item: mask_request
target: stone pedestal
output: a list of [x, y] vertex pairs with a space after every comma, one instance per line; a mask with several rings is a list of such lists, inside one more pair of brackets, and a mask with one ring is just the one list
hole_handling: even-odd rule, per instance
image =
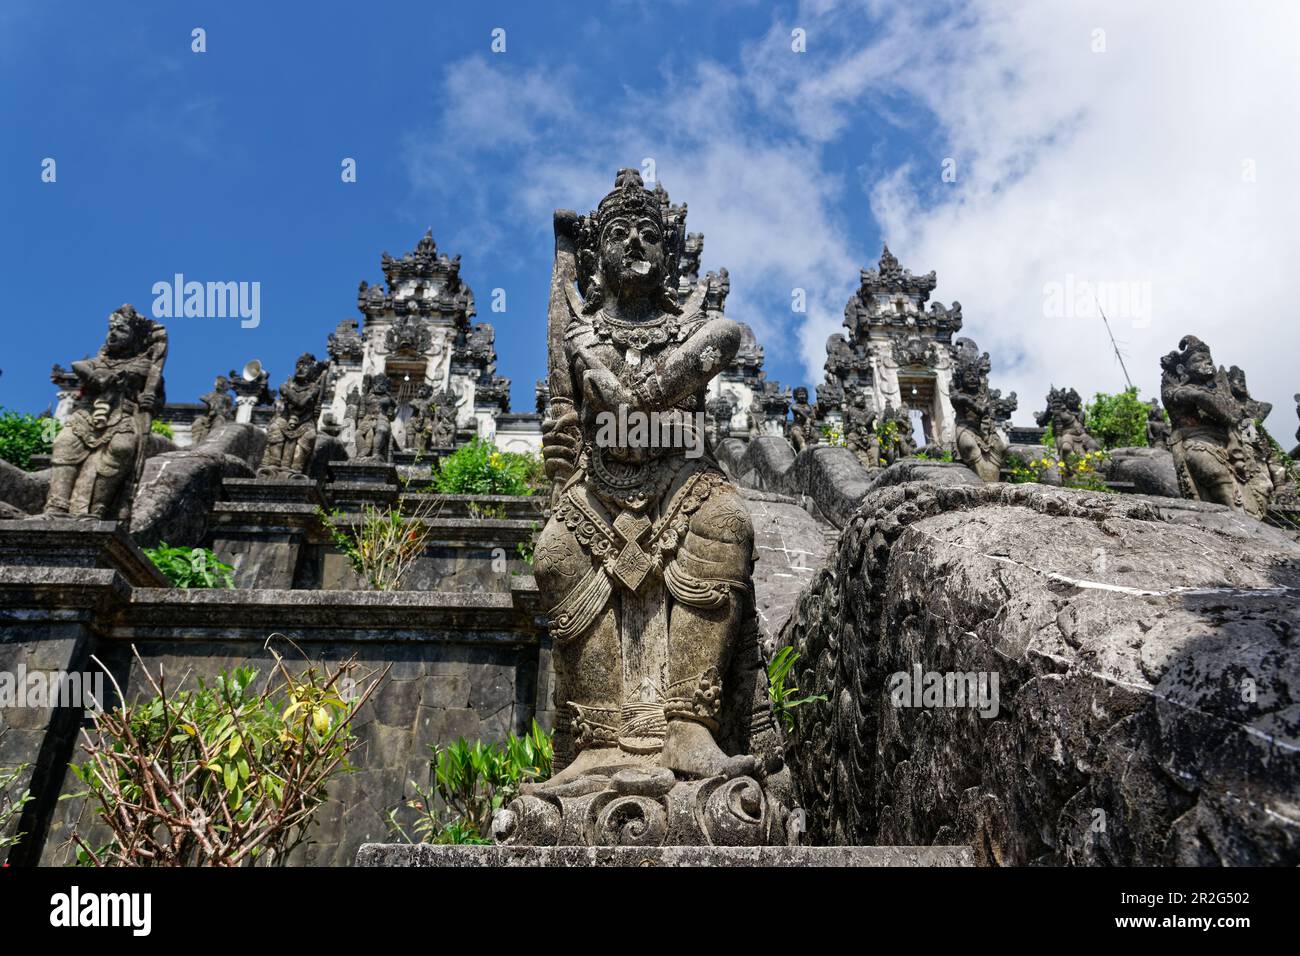
[[784, 867], [967, 867], [976, 865], [972, 848], [964, 846], [789, 846], [749, 847], [668, 846], [643, 847], [631, 846], [590, 847], [562, 846], [537, 847], [416, 845], [404, 844], [364, 844], [358, 854], [355, 865], [363, 867], [440, 867], [463, 868], [500, 867], [619, 867], [652, 866], [697, 867], [705, 866]]
[[211, 515], [212, 549], [219, 559], [234, 566], [234, 586], [241, 588], [292, 588], [298, 575], [307, 543], [320, 532], [320, 523], [316, 513], [323, 500], [319, 487], [311, 480], [258, 478], [254, 479], [225, 479], [222, 484], [226, 500], [216, 504]]
[[329, 463], [328, 469], [329, 479], [325, 487], [325, 492], [332, 506], [350, 511], [359, 511], [368, 506], [384, 510], [396, 503], [401, 491], [396, 468], [392, 463], [375, 461], [338, 461]]

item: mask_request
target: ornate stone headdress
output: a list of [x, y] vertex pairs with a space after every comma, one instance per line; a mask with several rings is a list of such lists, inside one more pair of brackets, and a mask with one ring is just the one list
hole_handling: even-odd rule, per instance
[[1198, 354], [1202, 355], [1213, 365], [1213, 358], [1209, 346], [1197, 337], [1193, 335], [1187, 335], [1181, 339], [1177, 350], [1169, 352], [1161, 358], [1161, 365], [1165, 376], [1178, 381], [1186, 381], [1191, 361], [1194, 356]]
[[605, 227], [615, 218], [648, 217], [659, 227], [664, 251], [664, 275], [659, 304], [673, 315], [681, 313], [677, 301], [678, 280], [681, 260], [684, 253], [686, 205], [672, 206], [663, 185], [658, 183], [653, 191], [646, 189], [639, 170], [624, 167], [618, 171], [613, 189], [602, 199], [594, 211], [579, 219], [577, 239], [577, 275], [578, 287], [585, 300], [584, 312], [595, 312], [604, 301], [603, 278], [600, 274], [600, 237]]

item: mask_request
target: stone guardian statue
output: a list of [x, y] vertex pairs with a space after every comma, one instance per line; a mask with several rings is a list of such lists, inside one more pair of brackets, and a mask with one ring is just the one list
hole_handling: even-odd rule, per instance
[[317, 360], [311, 353], [303, 353], [296, 362], [294, 374], [280, 388], [280, 400], [275, 415], [267, 429], [267, 441], [258, 473], [259, 478], [305, 478], [315, 448], [317, 433], [316, 425], [326, 384], [328, 364]]
[[164, 403], [163, 368], [167, 352], [166, 328], [135, 311], [134, 307], [126, 303], [109, 315], [106, 340], [96, 357], [71, 363], [81, 386], [73, 410], [53, 442], [51, 483], [43, 515], [105, 520], [125, 520], [129, 517], [131, 500], [144, 459], [144, 446], [151, 430], [153, 411]]

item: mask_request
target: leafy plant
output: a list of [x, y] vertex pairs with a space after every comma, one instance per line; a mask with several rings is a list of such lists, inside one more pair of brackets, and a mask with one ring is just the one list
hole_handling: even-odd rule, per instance
[[352, 567], [371, 589], [382, 591], [397, 590], [422, 553], [433, 530], [432, 521], [441, 510], [442, 499], [431, 497], [418, 506], [412, 515], [404, 515], [398, 506], [381, 510], [368, 504], [363, 510], [359, 524], [353, 529], [348, 514], [338, 509], [328, 513], [317, 507], [317, 517], [328, 530], [335, 545], [349, 560]]
[[1096, 393], [1093, 400], [1085, 406], [1087, 430], [1099, 441], [1104, 450], [1122, 447], [1144, 447], [1148, 444], [1146, 431], [1150, 406], [1138, 399], [1139, 388], [1131, 387], [1117, 394]]
[[31, 456], [51, 453], [53, 440], [60, 428], [59, 422], [51, 417], [42, 417], [0, 409], [0, 458], [24, 470], [31, 470]]
[[801, 655], [789, 645], [780, 649], [767, 666], [768, 688], [769, 695], [773, 708], [787, 731], [794, 731], [794, 710], [802, 705], [817, 701], [828, 701], [827, 697], [821, 694], [797, 697], [798, 688], [792, 685], [786, 686], [786, 679]]
[[[551, 736], [540, 728], [534, 719], [528, 732], [520, 738], [511, 733], [503, 744], [467, 743], [463, 737], [448, 746], [432, 746], [426, 784], [410, 781], [415, 797], [389, 812], [388, 819], [393, 832], [408, 842], [488, 844], [493, 814], [517, 795], [522, 783], [547, 779], [551, 775], [553, 754]], [[409, 831], [398, 820], [398, 812], [404, 808], [415, 811], [416, 818]]]
[[0, 768], [0, 851], [17, 845], [25, 834], [21, 832], [5, 834], [12, 821], [20, 815], [25, 805], [33, 799], [29, 789], [25, 789], [16, 794], [10, 790], [27, 769], [27, 763], [8, 770]]
[[172, 440], [174, 436], [173, 429], [169, 423], [160, 419], [153, 419], [151, 423], [151, 432]]
[[846, 443], [843, 433], [839, 426], [831, 423], [821, 425], [822, 439], [823, 443], [831, 447], [844, 447]]
[[[253, 689], [259, 673], [248, 667], [220, 673], [211, 685], [200, 679], [196, 690], [169, 690], [160, 669], [155, 678], [135, 651], [136, 661], [155, 696], [92, 714], [93, 728], [82, 732], [87, 761], [71, 768], [88, 789], [74, 796], [86, 798], [112, 836], [102, 847], [92, 848], [78, 831], [71, 837], [85, 865], [163, 866], [283, 864], [289, 852], [306, 838], [312, 815], [326, 801], [329, 782], [352, 769], [347, 758], [359, 743], [350, 728], [355, 715], [379, 682], [373, 679], [361, 694], [351, 693], [354, 658], [328, 668], [309, 665], [296, 677], [273, 650], [274, 665], [261, 690]], [[119, 699], [126, 698], [114, 680]]]
[[144, 549], [145, 554], [167, 578], [173, 587], [190, 589], [223, 588], [233, 587], [233, 567], [220, 561], [211, 549], [172, 547], [163, 542], [158, 547]]
[[545, 488], [546, 483], [541, 460], [537, 456], [500, 451], [490, 442], [477, 438], [441, 460], [432, 480], [436, 490], [444, 494], [512, 495], [532, 495]]
[[953, 462], [953, 453], [949, 450], [944, 450], [936, 454], [924, 451], [919, 452], [914, 456], [917, 460], [945, 462], [949, 463]]
[[1010, 483], [1042, 482], [1046, 471], [1057, 468], [1063, 487], [1107, 492], [1111, 491], [1105, 480], [1102, 469], [1110, 454], [1102, 449], [1081, 455], [1069, 454], [1063, 460], [1050, 455], [1034, 459], [1027, 459], [1019, 455], [1008, 455], [1006, 461]]

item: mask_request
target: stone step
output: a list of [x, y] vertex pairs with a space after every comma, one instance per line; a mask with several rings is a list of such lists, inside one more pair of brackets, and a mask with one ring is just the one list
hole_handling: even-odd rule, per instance
[[652, 866], [696, 867], [707, 866], [787, 867], [967, 867], [976, 865], [974, 851], [970, 846], [774, 846], [758, 847], [682, 846], [619, 847], [392, 844], [363, 844], [355, 861], [358, 867], [438, 867], [461, 868], [502, 867], [613, 867]]

